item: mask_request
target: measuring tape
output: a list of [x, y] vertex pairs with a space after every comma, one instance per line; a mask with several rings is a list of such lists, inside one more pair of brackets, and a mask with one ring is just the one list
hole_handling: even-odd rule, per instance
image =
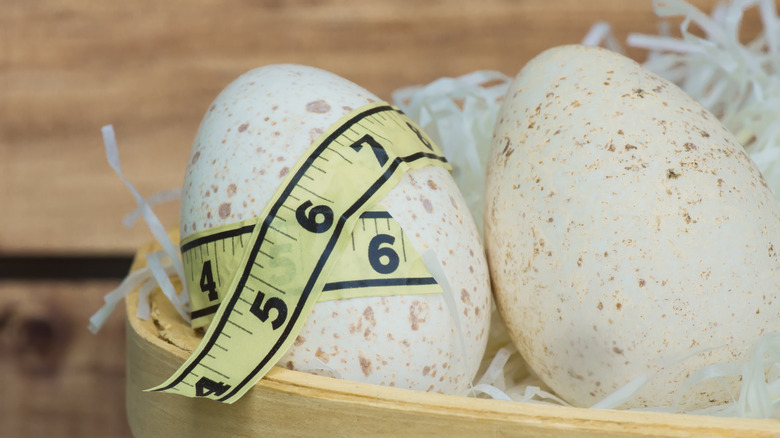
[[[441, 293], [441, 289], [429, 272], [419, 254], [411, 244], [403, 230], [387, 211], [377, 205], [362, 214], [352, 233], [349, 245], [341, 255], [340, 261], [331, 272], [317, 302], [370, 296], [413, 295]], [[189, 236], [180, 243], [190, 301], [192, 328], [198, 328], [208, 325], [216, 312], [240, 264], [242, 256], [257, 220], [253, 219], [206, 230]], [[273, 273], [271, 283], [278, 283], [281, 277], [293, 275], [290, 271], [293, 265], [287, 258], [268, 259], [268, 264]]]
[[[220, 288], [224, 283], [224, 295], [215, 312], [201, 303], [197, 309], [213, 319], [196, 351], [166, 382], [150, 390], [212, 399], [232, 404], [266, 374], [291, 346], [313, 306], [323, 296], [346, 296], [362, 289], [397, 294], [399, 290], [417, 290], [440, 291], [399, 227], [387, 212], [373, 207], [396, 185], [405, 172], [432, 165], [450, 168], [442, 153], [414, 123], [398, 109], [382, 102], [371, 104], [350, 113], [326, 131], [296, 163], [259, 217], [199, 233], [182, 242], [183, 257], [189, 266], [200, 266], [200, 276], [191, 268], [186, 280], [204, 293], [209, 302], [220, 299]], [[401, 243], [401, 251], [413, 255], [404, 259], [403, 268], [394, 243]], [[394, 282], [403, 287], [392, 290], [382, 288]]]

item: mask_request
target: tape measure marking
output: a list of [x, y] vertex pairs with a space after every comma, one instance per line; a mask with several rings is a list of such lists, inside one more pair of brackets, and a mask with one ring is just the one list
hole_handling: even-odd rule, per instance
[[[343, 229], [346, 219], [353, 215], [381, 186], [389, 180], [391, 175], [395, 172], [402, 160], [396, 159], [391, 164], [387, 171], [342, 215], [337, 224], [332, 236], [314, 268], [310, 277], [301, 293], [301, 297], [291, 316], [289, 322], [275, 344], [256, 367], [231, 391], [218, 401], [225, 401], [237, 393], [253, 380], [254, 376], [263, 368], [276, 353], [289, 336], [292, 329], [300, 316], [316, 280], [321, 272], [325, 263], [332, 252], [337, 240]], [[261, 236], [264, 236], [270, 226], [274, 214], [278, 211], [280, 199], [268, 215], [261, 230]], [[248, 267], [241, 278], [237, 290], [244, 289], [246, 281], [246, 276], [250, 272]], [[233, 298], [228, 303], [225, 313], [229, 313], [235, 305], [235, 297], [239, 296], [235, 293]], [[222, 319], [215, 333], [221, 332], [224, 324]], [[255, 244], [252, 250], [254, 256], [259, 249], [259, 244]], [[194, 362], [185, 372], [189, 372], [195, 366]], [[290, 185], [284, 192], [291, 191]], [[206, 354], [201, 354], [199, 361]], [[180, 377], [183, 381], [184, 374]], [[256, 242], [262, 242], [262, 238]], [[207, 346], [206, 351], [211, 347]], [[307, 159], [308, 164], [311, 159]], [[279, 322], [279, 317], [275, 320]]]
[[422, 285], [437, 284], [433, 277], [422, 277], [420, 278], [383, 279], [369, 279], [328, 283], [323, 287], [323, 292], [353, 288], [377, 287], [392, 286], [407, 286]]
[[245, 234], [251, 233], [254, 229], [254, 225], [248, 225], [238, 228], [212, 234], [187, 242], [181, 246], [181, 252], [184, 253], [196, 247], [209, 243], [234, 237], [239, 237]]
[[[349, 278], [350, 274], [367, 276], [365, 265], [383, 257], [398, 256], [400, 261], [395, 266], [402, 273], [418, 274], [419, 269], [407, 264], [416, 262], [408, 259], [406, 249], [407, 239], [402, 229], [388, 212], [375, 205], [372, 210], [363, 212], [360, 216], [360, 228], [355, 228], [351, 236], [350, 250], [355, 254], [360, 250], [368, 253], [366, 258], [361, 254], [356, 254], [349, 260], [342, 259], [341, 265], [349, 268], [333, 270], [318, 301], [383, 295], [439, 293], [438, 287], [433, 293], [431, 288], [422, 288], [413, 286], [437, 285], [432, 276], [421, 277], [397, 276], [390, 278], [367, 278], [355, 279]], [[238, 272], [229, 268], [224, 271], [219, 268], [222, 259], [227, 264], [234, 264], [234, 257], [220, 257], [227, 252], [227, 245], [231, 247], [230, 255], [235, 256], [236, 240], [241, 242], [252, 234], [253, 226], [241, 222], [218, 227], [223, 231], [216, 231], [201, 237], [196, 236], [182, 244], [181, 248], [190, 280], [188, 286], [190, 290], [200, 289], [200, 293], [208, 293], [208, 301], [217, 303], [203, 307], [201, 303], [192, 297], [193, 310], [191, 314], [193, 321], [216, 313], [219, 305], [215, 286], [224, 291], [222, 275]], [[380, 247], [378, 252], [371, 244], [380, 233], [398, 241], [398, 254], [393, 250], [382, 252], [385, 248]], [[372, 223], [373, 235], [367, 248], [357, 248], [355, 238], [360, 233], [370, 233], [366, 226], [367, 221]], [[210, 255], [214, 258], [205, 260], [201, 257], [193, 256], [193, 251], [202, 252], [199, 246], [213, 244]], [[395, 274], [395, 270], [384, 274], [371, 265], [371, 272], [381, 275]], [[261, 249], [260, 253], [273, 261], [274, 257]], [[209, 287], [209, 282], [214, 275], [216, 280], [214, 287]], [[197, 276], [194, 266], [201, 266], [201, 275]], [[381, 289], [390, 287], [403, 288], [391, 291]], [[367, 240], [361, 235], [359, 240]], [[211, 268], [212, 260], [215, 268]]]
[[[292, 342], [292, 335], [298, 331], [315, 301], [309, 298], [319, 296], [324, 287], [327, 276], [348, 244], [345, 233], [350, 233], [363, 211], [380, 200], [400, 178], [404, 171], [429, 165], [446, 165], [446, 160], [409, 121], [405, 126], [396, 119], [403, 117], [401, 112], [387, 105], [373, 104], [334, 129], [321, 143], [316, 143], [296, 165], [255, 225], [240, 263], [240, 275], [235, 276], [199, 348], [172, 377], [151, 391], [181, 392], [188, 396], [207, 397], [231, 403], [240, 397], [273, 365]], [[285, 290], [281, 284], [272, 284], [259, 258], [286, 255], [282, 238], [298, 243], [298, 236], [307, 238], [294, 248], [299, 258], [292, 262], [295, 270], [287, 280], [292, 283], [294, 290]], [[338, 178], [341, 184], [324, 184], [325, 193], [304, 186], [301, 181], [306, 177], [316, 182], [308, 173], [319, 159], [327, 160], [323, 153], [332, 151], [350, 165], [358, 163], [354, 172], [345, 172], [343, 165], [332, 168], [331, 182]], [[393, 132], [393, 141], [371, 129], [371, 123], [382, 124], [375, 119], [388, 120], [382, 112], [393, 112], [392, 120], [403, 129]], [[368, 146], [380, 168], [364, 153], [355, 157], [353, 162], [337, 151], [335, 147], [359, 152]], [[299, 189], [332, 205], [336, 210], [347, 205], [343, 213], [338, 214], [326, 204], [315, 205], [309, 197], [295, 191]], [[368, 132], [360, 137], [353, 125], [366, 119], [362, 130]], [[378, 252], [392, 236], [382, 237], [376, 245]], [[244, 332], [226, 332], [229, 323]], [[293, 217], [284, 218], [279, 210], [286, 208]], [[375, 141], [372, 134], [387, 141], [385, 146]], [[329, 191], [338, 198], [340, 206], [331, 201]], [[225, 345], [217, 342], [223, 338], [236, 345]], [[356, 141], [346, 136], [347, 130], [355, 133]], [[411, 285], [428, 281], [420, 279], [407, 281]], [[408, 141], [412, 132], [421, 142]], [[297, 202], [297, 209], [287, 205], [291, 199]], [[220, 370], [209, 364], [208, 360], [217, 361]], [[199, 378], [194, 384], [186, 381], [188, 377]], [[250, 308], [235, 309], [239, 302]], [[239, 233], [239, 244], [243, 246], [243, 234]], [[349, 143], [335, 141], [343, 136]], [[431, 152], [420, 151], [421, 144]], [[219, 371], [232, 366], [234, 371]], [[242, 318], [247, 310], [253, 315]], [[198, 247], [207, 247], [217, 239]], [[246, 349], [255, 343], [258, 349]], [[241, 350], [232, 355], [232, 347]], [[220, 377], [229, 383], [216, 382]], [[226, 353], [214, 351], [215, 346]], [[305, 284], [295, 283], [305, 278]]]

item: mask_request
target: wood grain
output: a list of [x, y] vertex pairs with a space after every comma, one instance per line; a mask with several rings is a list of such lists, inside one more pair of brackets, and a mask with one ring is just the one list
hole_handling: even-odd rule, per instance
[[[128, 369], [127, 388], [128, 421], [136, 438], [167, 437], [171, 438], [200, 437], [217, 438], [279, 436], [313, 437], [318, 436], [337, 436], [346, 438], [412, 436], [449, 438], [458, 437], [556, 438], [701, 437], [776, 437], [780, 429], [780, 421], [719, 418], [666, 414], [572, 408], [442, 395], [352, 382], [306, 374], [275, 367], [237, 402], [231, 405], [168, 394], [142, 392], [148, 388], [156, 386], [172, 375], [188, 356], [187, 352], [158, 338], [155, 323], [129, 316], [127, 326]], [[127, 315], [134, 315], [138, 300], [137, 293], [127, 299]], [[160, 323], [167, 325], [177, 322], [165, 320]]]
[[[264, 64], [288, 62], [310, 64], [341, 74], [387, 99], [393, 89], [480, 69], [493, 69], [514, 75], [530, 57], [551, 46], [578, 42], [596, 20], [611, 21], [620, 40], [630, 31], [653, 32], [656, 26], [650, 0], [631, 2], [616, 0], [581, 1], [577, 0], [400, 1], [370, 0], [355, 3], [347, 0], [175, 1], [94, 2], [83, 0], [9, 1], [0, 12], [0, 203], [5, 211], [0, 217], [0, 253], [130, 253], [150, 235], [141, 223], [126, 231], [119, 221], [134, 205], [131, 195], [108, 166], [103, 154], [100, 126], [111, 123], [115, 124], [125, 172], [144, 195], [180, 186], [192, 139], [205, 109], [221, 88], [242, 72]], [[179, 207], [170, 204], [160, 209], [164, 225], [175, 226]], [[700, 0], [694, 2], [708, 11], [715, 0]]]
[[70, 283], [54, 282], [0, 282], [0, 435], [7, 437], [131, 437], [126, 417], [124, 399], [125, 371], [125, 348], [122, 309], [114, 313], [98, 336], [92, 335], [86, 328], [89, 316], [102, 305], [102, 296], [118, 285], [116, 281], [83, 281]]

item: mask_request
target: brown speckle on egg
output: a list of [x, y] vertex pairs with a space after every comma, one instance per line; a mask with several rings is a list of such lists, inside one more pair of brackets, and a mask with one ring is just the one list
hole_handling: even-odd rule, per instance
[[371, 375], [371, 366], [372, 362], [368, 359], [364, 358], [363, 356], [359, 356], [359, 361], [360, 367], [364, 375], [367, 377]]
[[426, 198], [422, 198], [422, 202], [426, 212], [431, 213], [433, 212], [433, 206], [430, 200]]
[[371, 306], [367, 306], [364, 310], [363, 313], [363, 317], [365, 318], [367, 322], [374, 326], [376, 326], [376, 320], [374, 314], [373, 308]]
[[349, 332], [352, 334], [356, 333], [362, 330], [362, 318], [357, 321], [357, 323], [353, 323], [349, 324]]
[[312, 128], [309, 132], [310, 139], [312, 143], [319, 138], [320, 135], [324, 132], [323, 129], [316, 127], [318, 128]]
[[318, 114], [327, 113], [331, 109], [330, 105], [325, 101], [320, 99], [318, 100], [312, 101], [306, 104], [306, 111], [313, 113], [320, 113]]
[[289, 167], [285, 166], [280, 170], [279, 175], [280, 178], [284, 177], [289, 171]]
[[416, 300], [410, 306], [409, 316], [409, 320], [411, 324], [411, 329], [415, 331], [419, 330], [421, 324], [425, 323], [428, 316], [429, 307], [427, 303]]
[[316, 357], [326, 363], [328, 363], [330, 358], [331, 357], [320, 348], [322, 347], [318, 347], [315, 353], [315, 357]]
[[219, 207], [218, 213], [219, 213], [220, 218], [225, 219], [229, 217], [231, 212], [231, 203], [222, 203]]
[[235, 195], [237, 191], [237, 188], [236, 184], [229, 184], [226, 191], [229, 198]]

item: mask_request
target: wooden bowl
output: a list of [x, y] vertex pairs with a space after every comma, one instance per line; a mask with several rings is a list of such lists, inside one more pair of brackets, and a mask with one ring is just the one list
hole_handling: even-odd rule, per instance
[[[208, 438], [314, 436], [362, 437], [369, 436], [418, 436], [450, 438], [483, 436], [526, 437], [770, 437], [780, 437], [780, 420], [729, 419], [687, 415], [584, 409], [443, 395], [359, 383], [312, 375], [275, 367], [240, 400], [231, 405], [167, 394], [142, 392], [168, 379], [189, 356], [186, 349], [160, 338], [161, 327], [168, 333], [179, 333], [178, 344], [193, 348], [198, 340], [187, 323], [177, 316], [161, 317], [144, 320], [137, 318], [138, 295], [136, 291], [126, 298], [127, 367], [126, 399], [129, 424], [135, 437]], [[139, 251], [132, 269], [137, 269], [145, 265], [145, 254], [159, 248], [151, 243]], [[162, 296], [152, 296], [154, 306], [170, 306]], [[182, 336], [190, 336], [184, 343], [180, 342]]]
[[[132, 432], [137, 438], [156, 437], [244, 437], [333, 436], [346, 437], [387, 436], [467, 437], [478, 436], [527, 437], [669, 437], [692, 436], [723, 437], [780, 437], [780, 420], [729, 419], [682, 415], [573, 408], [442, 395], [364, 384], [311, 375], [275, 367], [239, 401], [232, 405], [166, 394], [142, 392], [166, 380], [187, 359], [188, 351], [160, 338], [155, 321], [144, 321], [135, 317], [139, 297], [134, 293], [126, 299], [127, 322], [127, 411]], [[493, 37], [514, 41], [513, 45], [494, 47], [492, 52], [484, 53], [467, 32], [455, 32], [461, 40], [442, 39], [441, 44], [447, 48], [448, 63], [406, 61], [409, 51], [428, 61], [429, 55], [418, 50], [434, 47], [411, 44], [385, 61], [390, 65], [403, 59], [403, 76], [395, 70], [370, 65], [371, 69], [351, 75], [360, 83], [382, 95], [410, 78], [435, 77], [444, 71], [464, 73], [477, 67], [503, 70], [509, 73], [544, 48], [581, 39], [588, 27], [599, 18], [613, 23], [621, 37], [629, 30], [651, 32], [657, 19], [652, 15], [650, 1], [635, 2], [604, 0], [588, 2], [528, 0], [520, 2], [493, 2], [488, 14], [473, 23], [457, 13], [451, 26], [487, 24], [505, 15], [503, 33], [496, 33]], [[338, 43], [331, 48], [338, 56], [313, 50], [311, 62], [327, 69], [340, 66], [343, 59], [356, 61], [342, 64], [352, 69], [371, 64], [363, 62], [364, 53], [359, 45], [345, 56], [341, 52], [350, 48]], [[156, 322], [180, 333], [185, 333], [190, 327], [177, 317]], [[139, 251], [134, 268], [142, 267], [145, 253], [155, 249], [150, 245]], [[751, 17], [745, 32], [750, 34], [761, 28], [756, 17]], [[425, 5], [432, 18], [449, 4]], [[709, 12], [716, 0], [694, 0], [696, 4]], [[472, 44], [470, 52], [460, 53], [459, 44]], [[386, 2], [378, 2], [391, 10], [405, 7]], [[447, 24], [452, 16], [440, 20], [439, 26]], [[247, 57], [254, 63], [265, 58]], [[406, 16], [404, 11], [392, 17]]]

